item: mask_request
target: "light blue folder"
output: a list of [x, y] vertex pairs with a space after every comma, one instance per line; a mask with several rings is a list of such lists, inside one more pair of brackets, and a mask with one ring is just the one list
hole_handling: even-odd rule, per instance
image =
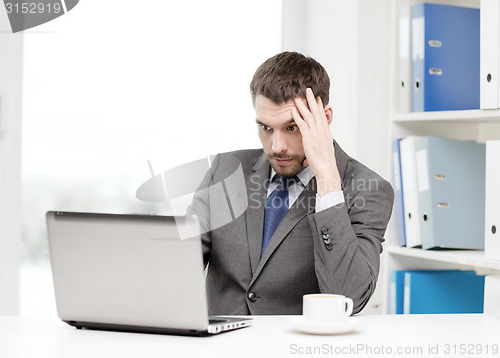
[[485, 144], [469, 141], [463, 141], [438, 137], [428, 136], [417, 139], [415, 145], [419, 196], [420, 228], [422, 239], [422, 245], [423, 249], [438, 248], [484, 249], [485, 189]]
[[480, 97], [480, 16], [479, 9], [437, 4], [421, 3], [412, 6], [412, 78], [413, 82], [412, 93], [413, 112], [474, 109], [479, 109]]
[[484, 301], [484, 275], [477, 275], [473, 274], [469, 271], [463, 272], [451, 272], [438, 274], [431, 272], [420, 272], [414, 271], [405, 273], [404, 279], [405, 283], [404, 313], [417, 314], [428, 314], [483, 313]]
[[403, 185], [401, 172], [401, 168], [400, 145], [401, 138], [393, 139], [392, 151], [392, 155], [394, 194], [394, 214], [396, 221], [398, 240], [399, 246], [406, 246], [405, 226], [404, 215], [404, 210]]

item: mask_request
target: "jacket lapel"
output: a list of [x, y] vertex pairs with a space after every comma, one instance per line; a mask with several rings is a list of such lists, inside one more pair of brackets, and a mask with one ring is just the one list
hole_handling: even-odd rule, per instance
[[336, 161], [337, 166], [342, 183], [342, 189], [344, 189], [344, 182], [348, 179], [346, 178], [345, 177], [346, 167], [350, 157], [344, 152], [338, 143], [334, 140], [334, 144]]
[[259, 263], [262, 246], [262, 239], [264, 220], [264, 204], [267, 192], [270, 172], [270, 166], [264, 153], [262, 155], [253, 168], [254, 172], [248, 178], [247, 184], [248, 198], [248, 207], [246, 212], [247, 230], [247, 235], [250, 258], [252, 270], [252, 274], [255, 272]]

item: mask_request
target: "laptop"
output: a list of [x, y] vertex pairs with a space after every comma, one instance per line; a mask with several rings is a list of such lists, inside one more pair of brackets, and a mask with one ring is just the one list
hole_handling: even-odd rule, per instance
[[46, 215], [50, 254], [58, 316], [63, 321], [79, 329], [83, 328], [133, 332], [174, 334], [202, 336], [245, 327], [252, 324], [252, 318], [208, 317], [205, 281], [199, 224], [194, 217], [187, 217], [110, 214], [49, 211]]

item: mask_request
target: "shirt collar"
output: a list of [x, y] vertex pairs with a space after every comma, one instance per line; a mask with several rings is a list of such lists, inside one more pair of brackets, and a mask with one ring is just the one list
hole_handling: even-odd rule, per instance
[[[297, 176], [304, 187], [308, 187], [307, 186], [310, 181], [314, 176], [310, 168], [310, 166], [306, 166], [302, 171], [297, 174]], [[275, 178], [276, 174], [275, 169], [271, 167], [270, 178], [271, 183]]]

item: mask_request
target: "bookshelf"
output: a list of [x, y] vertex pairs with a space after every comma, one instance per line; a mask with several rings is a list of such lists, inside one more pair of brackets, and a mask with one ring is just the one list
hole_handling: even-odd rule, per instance
[[475, 269], [482, 272], [493, 273], [496, 271], [500, 271], [500, 261], [496, 260], [489, 260], [484, 257], [484, 251], [480, 250], [440, 250], [436, 251], [432, 250], [425, 250], [414, 248], [408, 248], [395, 245], [391, 245], [387, 247], [387, 251], [390, 255], [410, 258], [414, 260], [422, 260], [429, 265], [436, 263], [450, 264], [454, 266], [458, 265], [463, 268]]
[[[391, 81], [391, 110], [389, 131], [391, 140], [412, 135], [424, 136], [428, 135], [439, 136], [463, 140], [473, 140], [481, 142], [494, 139], [500, 139], [500, 109], [492, 110], [474, 110], [430, 112], [413, 112], [403, 113], [399, 112], [397, 99], [399, 82], [398, 75], [398, 7], [424, 2], [415, 0], [392, 0], [392, 24]], [[385, 291], [385, 296], [383, 300], [383, 311], [388, 313], [389, 301], [389, 278], [391, 270], [412, 269], [453, 269], [474, 270], [479, 274], [500, 274], [500, 261], [485, 259], [483, 250], [427, 250], [402, 247], [398, 245], [395, 215], [393, 214], [388, 229], [384, 246], [382, 269]], [[448, 1], [424, 1], [426, 2], [480, 8], [480, 0], [450, 0]], [[387, 153], [391, 153], [390, 144]]]
[[495, 110], [473, 110], [428, 112], [393, 113], [392, 118], [392, 122], [401, 124], [408, 123], [423, 123], [427, 122], [448, 123], [474, 123], [478, 124], [483, 123], [495, 123], [500, 121], [500, 109]]

